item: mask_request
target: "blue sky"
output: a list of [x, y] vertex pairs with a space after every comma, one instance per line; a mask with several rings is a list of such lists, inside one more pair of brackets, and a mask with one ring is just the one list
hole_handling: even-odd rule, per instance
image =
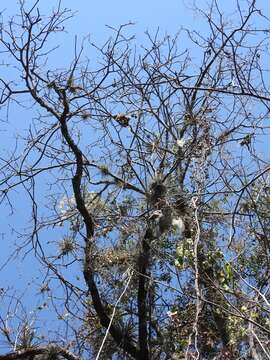
[[[161, 34], [165, 33], [174, 34], [183, 26], [193, 24], [195, 19], [190, 11], [187, 17], [188, 10], [181, 1], [176, 0], [162, 1], [147, 0], [143, 1], [103, 0], [94, 1], [82, 0], [62, 0], [62, 6], [71, 9], [75, 14], [74, 18], [69, 20], [66, 26], [67, 33], [52, 37], [50, 45], [60, 45], [61, 47], [52, 58], [55, 65], [69, 64], [72, 59], [75, 34], [81, 41], [87, 34], [91, 35], [91, 41], [101, 44], [107, 40], [111, 33], [105, 25], [116, 26], [130, 22], [135, 22], [132, 32], [136, 35], [136, 44], [143, 44], [145, 37], [143, 33], [147, 30], [154, 33], [159, 27]], [[10, 264], [1, 271], [0, 278], [0, 287], [14, 286], [18, 290], [18, 294], [24, 293], [23, 301], [26, 305], [26, 310], [30, 319], [35, 317], [34, 313], [29, 312], [35, 302], [34, 298], [38, 291], [38, 286], [32, 286], [39, 283], [37, 278], [40, 277], [39, 265], [33, 258], [33, 254], [31, 253], [24, 259], [17, 256]], [[18, 241], [17, 234], [12, 229], [22, 230], [25, 226], [29, 226], [29, 220], [31, 216], [30, 205], [20, 193], [16, 192], [11, 198], [17, 204], [15, 213], [8, 217], [9, 209], [1, 210], [2, 224], [1, 232], [5, 233], [5, 237], [1, 238], [0, 268], [14, 249], [14, 242]], [[28, 128], [29, 118], [33, 115], [31, 111], [24, 111], [14, 104], [10, 109], [10, 124], [2, 124], [0, 132], [1, 143], [0, 148], [2, 153], [4, 148], [13, 148], [14, 140], [14, 134]], [[19, 12], [19, 2], [14, 0], [1, 0], [0, 5], [0, 11], [3, 11], [3, 17], [6, 23], [9, 16], [13, 16]], [[41, 13], [48, 14], [59, 1], [51, 0], [40, 0]], [[44, 318], [50, 318], [51, 313], [44, 309], [39, 315]], [[46, 238], [49, 242], [56, 235], [52, 233], [46, 234]], [[12, 77], [13, 73], [7, 68], [6, 75]], [[5, 350], [0, 338], [0, 352]], [[0, 116], [3, 120], [5, 115], [2, 110]], [[28, 205], [29, 211], [25, 211]], [[87, 54], [90, 58], [92, 54]], [[42, 300], [46, 301], [46, 297]]]
[[[80, 41], [89, 34], [91, 41], [100, 45], [107, 40], [112, 32], [105, 25], [109, 25], [117, 28], [120, 25], [130, 22], [135, 23], [131, 31], [136, 37], [136, 43], [139, 45], [145, 43], [145, 30], [154, 33], [158, 28], [161, 35], [167, 33], [171, 35], [175, 34], [183, 27], [195, 30], [202, 34], [208, 30], [205, 21], [200, 18], [198, 12], [194, 11], [194, 3], [199, 8], [206, 8], [210, 1], [208, 0], [143, 0], [131, 1], [117, 0], [113, 1], [109, 0], [99, 0], [95, 1], [79, 0], [61, 0], [62, 8], [69, 8], [74, 14], [74, 18], [69, 20], [66, 25], [66, 35], [56, 36], [51, 41], [61, 45], [61, 50], [57, 55], [56, 61], [60, 61], [69, 60], [73, 52], [75, 34]], [[8, 16], [18, 14], [19, 6], [19, 2], [14, 0], [10, 1], [6, 0], [1, 0], [0, 11], [2, 10], [5, 20]], [[228, 19], [232, 19], [236, 4], [236, 0], [217, 0], [221, 10], [228, 16]], [[59, 0], [40, 0], [39, 5], [42, 14], [48, 14], [51, 10], [57, 6]], [[268, 0], [257, 0], [257, 7], [262, 10], [265, 15], [270, 17], [270, 8]], [[34, 0], [27, 0], [25, 4], [33, 4]], [[244, 5], [247, 0], [239, 0], [239, 3]]]
[[[167, 1], [140, 0], [135, 2], [131, 2], [120, 0], [113, 1], [107, 0], [102, 0], [91, 2], [83, 0], [74, 1], [70, 0], [62, 0], [62, 7], [68, 8], [77, 13], [72, 25], [69, 28], [71, 33], [84, 34], [90, 33], [100, 39], [105, 38], [104, 25], [108, 25], [117, 26], [130, 21], [135, 22], [142, 33], [147, 29], [154, 29], [159, 26], [162, 30], [170, 32], [178, 29], [187, 19], [186, 14], [187, 10], [181, 1], [173, 0]], [[16, 14], [18, 7], [18, 1], [7, 2], [3, 0], [1, 8], [8, 14]], [[54, 0], [49, 2], [45, 0], [40, 0], [40, 7], [45, 14], [59, 2]]]
[[[61, 47], [58, 53], [62, 55], [53, 58], [56, 63], [64, 62], [69, 63], [73, 52], [75, 35], [82, 39], [89, 33], [93, 42], [102, 43], [110, 36], [110, 31], [105, 25], [117, 27], [121, 24], [127, 23], [130, 21], [135, 23], [132, 31], [136, 36], [136, 43], [139, 45], [144, 43], [145, 39], [144, 32], [147, 30], [153, 33], [159, 28], [161, 33], [175, 34], [182, 27], [188, 27], [192, 29], [196, 29], [202, 33], [206, 31], [205, 22], [202, 22], [192, 9], [193, 0], [169, 0], [165, 1], [157, 0], [143, 0], [131, 1], [117, 0], [113, 1], [109, 0], [100, 0], [91, 2], [86, 0], [62, 0], [62, 6], [71, 9], [75, 14], [73, 19], [70, 19], [66, 26], [66, 34], [60, 37], [51, 38], [52, 43], [59, 44]], [[14, 0], [9, 1], [2, 0], [0, 4], [0, 11], [3, 11], [3, 16], [5, 20], [19, 12], [19, 2]], [[27, 129], [28, 125], [24, 123], [30, 113], [24, 114], [16, 106], [11, 109], [11, 117], [17, 120], [9, 129], [13, 128], [22, 128]], [[3, 131], [4, 125], [3, 125], [0, 132], [1, 140], [1, 150], [5, 144], [9, 145], [14, 135], [14, 131]], [[41, 13], [48, 14], [58, 2], [54, 0], [40, 0]], [[270, 17], [270, 11], [269, 0], [258, 0], [258, 8], [262, 9], [264, 14]], [[229, 15], [235, 0], [219, 0], [218, 2]], [[23, 222], [24, 204], [20, 204], [18, 212], [15, 214], [17, 225]], [[198, 7], [206, 7], [208, 1], [204, 0], [198, 0], [196, 3]], [[6, 224], [4, 231], [11, 233], [10, 227]], [[32, 1], [26, 1], [26, 5], [34, 2]], [[4, 115], [1, 111], [0, 115], [2, 119]], [[189, 44], [182, 44], [183, 48]], [[90, 58], [92, 54], [87, 54]]]
[[[139, 0], [132, 2], [121, 0], [100, 0], [91, 2], [86, 0], [61, 0], [62, 8], [70, 9], [77, 14], [69, 25], [68, 29], [71, 34], [85, 35], [89, 33], [98, 39], [105, 39], [107, 34], [104, 30], [105, 25], [117, 26], [130, 21], [135, 22], [138, 36], [141, 36], [145, 30], [154, 30], [158, 27], [165, 32], [172, 33], [178, 31], [181, 26], [185, 26], [199, 29], [203, 23], [199, 20], [192, 8], [194, 3], [199, 8], [206, 8], [210, 1], [206, 0], [169, 0], [165, 1], [161, 0]], [[18, 1], [11, 1], [1, 0], [0, 10], [4, 10], [4, 14], [14, 14], [18, 11], [19, 7]], [[218, 0], [217, 2], [222, 10], [226, 13], [232, 15], [232, 9], [235, 8], [236, 0]], [[42, 13], [47, 13], [59, 3], [55, 0], [48, 1], [46, 0], [40, 0], [39, 6], [42, 10]], [[262, 10], [266, 16], [270, 15], [269, 0], [257, 0], [257, 7]], [[239, 3], [243, 5], [245, 1], [240, 0]], [[34, 3], [28, 0], [26, 3]]]
[[[92, 41], [102, 44], [110, 35], [110, 31], [105, 25], [117, 27], [130, 21], [135, 23], [132, 31], [136, 36], [136, 42], [138, 45], [143, 44], [145, 40], [144, 33], [147, 30], [153, 33], [159, 28], [161, 34], [174, 34], [183, 26], [192, 29], [196, 29], [201, 32], [206, 32], [206, 26], [190, 8], [194, 0], [169, 0], [165, 1], [161, 0], [139, 0], [135, 1], [113, 0], [98, 0], [92, 2], [88, 0], [62, 0], [62, 6], [71, 9], [75, 14], [74, 18], [69, 21], [66, 26], [67, 33], [63, 36], [57, 36], [52, 41], [61, 45], [61, 50], [57, 53], [62, 55], [54, 60], [58, 63], [64, 62], [69, 63], [73, 52], [75, 35], [82, 39], [89, 33]], [[0, 267], [7, 257], [6, 250], [10, 253], [13, 242], [16, 238], [16, 235], [11, 233], [11, 226], [23, 226], [25, 219], [24, 215], [25, 207], [25, 203], [20, 203], [17, 211], [12, 218], [2, 219], [3, 225], [1, 232], [7, 233], [3, 239], [0, 239], [5, 245], [4, 250], [0, 254]], [[2, 281], [11, 283], [15, 280], [21, 287], [25, 287], [27, 282], [31, 282], [34, 277], [39, 275], [33, 264], [27, 261], [24, 265], [18, 261], [15, 268], [8, 268], [2, 273], [1, 277]], [[13, 15], [18, 12], [19, 6], [18, 2], [14, 0], [2, 0], [0, 3], [0, 11], [4, 10], [3, 15], [6, 20], [9, 15]], [[19, 121], [13, 126], [27, 128], [27, 124], [23, 125], [30, 113], [24, 114], [20, 113], [18, 108], [14, 107], [12, 111], [12, 117]], [[52, 0], [40, 0], [41, 13], [49, 13], [53, 6], [59, 2]], [[266, 16], [270, 16], [270, 11], [269, 0], [258, 0], [258, 8], [262, 9]], [[232, 5], [236, 3], [236, 0], [218, 0], [222, 7], [226, 8], [226, 12], [231, 13]], [[13, 138], [13, 133], [0, 132], [1, 144], [7, 144]], [[199, 7], [204, 7], [209, 2], [204, 0], [195, 1]], [[90, 58], [92, 54], [87, 54]], [[1, 118], [4, 115], [0, 113]]]

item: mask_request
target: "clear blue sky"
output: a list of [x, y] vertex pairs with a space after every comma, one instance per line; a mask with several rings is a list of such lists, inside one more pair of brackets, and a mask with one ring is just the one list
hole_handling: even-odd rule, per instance
[[[99, 0], [95, 1], [81, 0], [61, 0], [62, 8], [67, 8], [72, 10], [75, 14], [74, 18], [68, 22], [66, 28], [67, 32], [66, 36], [61, 36], [60, 40], [56, 35], [55, 40], [58, 44], [61, 43], [61, 55], [65, 54], [64, 58], [69, 58], [69, 50], [72, 54], [74, 47], [74, 38], [76, 34], [80, 40], [90, 33], [91, 40], [100, 44], [105, 41], [110, 35], [110, 30], [106, 28], [106, 25], [117, 27], [130, 21], [135, 23], [132, 31], [136, 36], [136, 40], [137, 44], [142, 44], [145, 40], [144, 32], [147, 30], [153, 33], [159, 28], [161, 34], [165, 33], [174, 34], [182, 27], [186, 27], [191, 29], [195, 29], [202, 33], [206, 31], [206, 25], [192, 9], [194, 4], [199, 8], [207, 8], [208, 0], [139, 0], [135, 1], [113, 0]], [[17, 0], [2, 0], [0, 4], [0, 10], [4, 10], [4, 17], [18, 13], [19, 5]], [[230, 20], [232, 17], [232, 9], [235, 9], [236, 0], [217, 0], [220, 7], [228, 16]], [[39, 6], [43, 14], [49, 13], [58, 4], [58, 0], [40, 0]], [[262, 10], [266, 16], [270, 17], [270, 11], [269, 0], [257, 0], [257, 7]], [[33, 0], [27, 0], [25, 3], [30, 4], [34, 2]], [[246, 1], [240, 0], [240, 4], [245, 2]]]
[[[191, 7], [193, 0], [139, 0], [135, 1], [119, 0], [98, 0], [94, 1], [86, 0], [62, 0], [62, 6], [70, 9], [76, 13], [73, 19], [70, 19], [66, 27], [67, 34], [60, 39], [56, 37], [56, 43], [61, 43], [61, 52], [62, 56], [56, 60], [59, 62], [66, 60], [68, 64], [70, 60], [69, 53], [72, 54], [74, 46], [74, 38], [77, 34], [81, 39], [88, 34], [90, 34], [93, 42], [103, 43], [111, 33], [104, 25], [108, 25], [117, 27], [130, 21], [135, 22], [134, 31], [138, 45], [143, 44], [145, 31], [155, 32], [160, 27], [160, 33], [174, 34], [183, 26], [203, 32], [207, 29], [202, 21], [192, 12]], [[27, 262], [24, 264], [17, 264], [16, 267], [9, 268], [1, 274], [2, 288], [7, 282], [11, 283], [15, 280], [22, 288], [26, 287], [28, 281], [31, 282], [34, 277], [39, 275], [37, 269]], [[24, 224], [24, 219], [23, 215], [25, 204], [19, 204], [19, 209], [14, 216], [6, 221], [2, 217], [2, 227], [1, 232], [6, 232], [7, 234], [4, 238], [0, 240], [5, 246], [0, 255], [0, 267], [7, 256], [6, 252], [17, 236], [10, 233], [9, 221], [16, 219], [16, 224], [12, 222], [12, 226]], [[4, 10], [3, 15], [6, 21], [9, 15], [15, 15], [19, 9], [19, 5], [17, 1], [13, 0], [1, 0], [0, 5], [0, 11]], [[59, 1], [51, 0], [40, 0], [41, 13], [48, 13]], [[258, 8], [262, 9], [265, 15], [270, 17], [270, 0], [258, 0]], [[217, 0], [220, 5], [230, 13], [232, 8], [232, 4], [236, 4], [236, 0]], [[13, 115], [22, 123], [27, 119], [28, 113], [26, 115], [19, 113], [17, 108]], [[0, 136], [2, 144], [14, 135], [6, 132], [0, 132]], [[198, 7], [204, 7], [210, 1], [202, 0], [196, 1]]]
[[[61, 45], [60, 53], [63, 56], [54, 60], [60, 62], [64, 60], [69, 63], [74, 46], [74, 38], [76, 34], [81, 39], [89, 33], [93, 42], [103, 43], [111, 33], [104, 25], [108, 25], [117, 27], [130, 21], [135, 23], [133, 31], [136, 36], [136, 41], [139, 45], [144, 43], [144, 31], [154, 32], [159, 28], [161, 33], [175, 34], [182, 26], [197, 30], [202, 32], [206, 32], [206, 26], [192, 10], [193, 0], [139, 0], [135, 1], [113, 0], [99, 0], [95, 1], [83, 0], [62, 0], [62, 6], [71, 9], [75, 14], [73, 19], [69, 20], [66, 26], [67, 34], [59, 39], [56, 35], [55, 41]], [[0, 3], [0, 11], [3, 11], [3, 17], [5, 21], [11, 16], [19, 12], [19, 2], [14, 0], [2, 0]], [[24, 114], [14, 107], [12, 117], [18, 120], [13, 126], [27, 128], [27, 124], [23, 125], [29, 114]], [[59, 1], [53, 0], [40, 0], [41, 13], [48, 14]], [[230, 15], [232, 7], [237, 2], [234, 0], [217, 0], [224, 11]], [[270, 17], [270, 11], [269, 0], [258, 0], [258, 8], [262, 9], [265, 15]], [[1, 141], [1, 147], [14, 137], [12, 132], [3, 131], [3, 126], [0, 133]], [[204, 0], [196, 0], [197, 7], [206, 7], [208, 1]], [[2, 232], [11, 232], [7, 222]], [[19, 219], [17, 211], [17, 223], [23, 223], [23, 216]], [[21, 204], [21, 212], [24, 212], [24, 204]], [[6, 254], [2, 252], [3, 259], [6, 259]], [[34, 2], [33, 1], [26, 1], [26, 5]]]
[[[136, 23], [137, 32], [140, 37], [145, 30], [155, 30], [158, 26], [162, 30], [170, 33], [175, 32], [182, 26], [186, 26], [199, 29], [202, 24], [191, 9], [194, 2], [200, 8], [205, 8], [210, 1], [204, 0], [139, 0], [135, 1], [113, 0], [99, 0], [95, 1], [79, 0], [62, 0], [62, 7], [68, 8], [77, 13], [75, 19], [71, 22], [68, 30], [74, 35], [75, 33], [83, 35], [90, 33], [97, 39], [106, 39], [106, 33], [103, 26], [107, 25], [116, 26], [131, 21]], [[14, 0], [2, 0], [0, 6], [0, 10], [5, 10], [5, 14], [15, 14], [19, 9], [18, 1]], [[235, 8], [236, 0], [217, 0], [219, 5], [227, 14], [231, 14], [232, 8]], [[40, 0], [40, 7], [43, 13], [47, 13], [59, 2], [55, 0]], [[257, 0], [257, 7], [263, 10], [264, 14], [270, 16], [270, 8], [268, 0]], [[25, 3], [33, 3], [33, 0], [29, 0]], [[240, 4], [245, 2], [240, 0]]]

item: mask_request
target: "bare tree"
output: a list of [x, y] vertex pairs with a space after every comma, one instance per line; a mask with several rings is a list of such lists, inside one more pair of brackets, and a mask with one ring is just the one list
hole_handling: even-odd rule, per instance
[[[11, 19], [1, 30], [2, 77], [0, 103], [10, 122], [15, 121], [9, 114], [11, 108], [16, 106], [29, 115], [27, 135], [23, 129], [17, 140], [15, 149], [1, 155], [1, 201], [16, 215], [16, 193], [28, 204], [30, 199], [31, 229], [19, 237], [15, 255], [25, 257], [31, 255], [38, 260], [43, 275], [39, 278], [40, 296], [46, 295], [50, 302], [36, 308], [35, 322], [31, 322], [21, 297], [11, 289], [2, 289], [3, 308], [0, 314], [0, 330], [6, 342], [6, 352], [0, 359], [163, 359], [269, 359], [270, 324], [269, 319], [269, 201], [269, 164], [261, 142], [268, 136], [269, 106], [269, 78], [267, 65], [269, 22], [255, 1], [236, 2], [236, 11], [232, 19], [226, 19], [216, 0], [205, 12], [201, 9], [196, 12], [207, 21], [209, 32], [205, 34], [183, 29], [176, 37], [147, 34], [146, 44], [138, 50], [134, 45], [134, 38], [128, 35], [130, 24], [111, 29], [112, 36], [103, 46], [93, 45], [86, 39], [81, 46], [75, 41], [74, 56], [67, 69], [54, 69], [50, 64], [54, 48], [50, 46], [51, 36], [64, 30], [64, 23], [73, 15], [59, 6], [48, 18], [40, 14], [38, 1], [30, 8], [22, 0], [19, 15]], [[39, 335], [37, 323], [42, 310], [49, 305], [51, 317], [53, 310], [60, 325], [48, 330], [45, 338]], [[14, 67], [12, 79], [5, 77], [4, 64]], [[99, 60], [92, 64], [87, 58], [88, 48]]]

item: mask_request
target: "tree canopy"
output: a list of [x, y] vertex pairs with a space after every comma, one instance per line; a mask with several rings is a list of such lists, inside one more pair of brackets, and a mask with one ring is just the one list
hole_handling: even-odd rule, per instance
[[[38, 265], [36, 281], [29, 285], [39, 289], [31, 318], [16, 283], [1, 289], [0, 331], [4, 349], [0, 359], [69, 359], [136, 359], [140, 360], [169, 359], [270, 359], [270, 340], [269, 245], [270, 228], [269, 215], [270, 207], [269, 156], [263, 143], [269, 140], [269, 21], [255, 1], [236, 2], [235, 11], [231, 18], [226, 17], [215, 0], [205, 9], [195, 9], [209, 27], [207, 33], [183, 29], [175, 36], [146, 33], [145, 43], [140, 47], [132, 35], [132, 23], [111, 29], [111, 37], [104, 45], [92, 44], [87, 37], [81, 44], [75, 39], [73, 56], [67, 68], [54, 67], [52, 38], [65, 30], [65, 24], [73, 15], [60, 5], [48, 16], [43, 16], [39, 10], [39, 0], [33, 6], [21, 0], [18, 15], [3, 23], [0, 36], [1, 65], [0, 72], [0, 100], [2, 120], [19, 124], [20, 129], [11, 146], [0, 154], [0, 203], [16, 218], [17, 207], [21, 207], [26, 215], [23, 225], [17, 231], [13, 257], [6, 259], [5, 264], [23, 260]], [[41, 332], [38, 323], [46, 310], [54, 325]], [[13, 107], [30, 116], [21, 119], [13, 115]]]

